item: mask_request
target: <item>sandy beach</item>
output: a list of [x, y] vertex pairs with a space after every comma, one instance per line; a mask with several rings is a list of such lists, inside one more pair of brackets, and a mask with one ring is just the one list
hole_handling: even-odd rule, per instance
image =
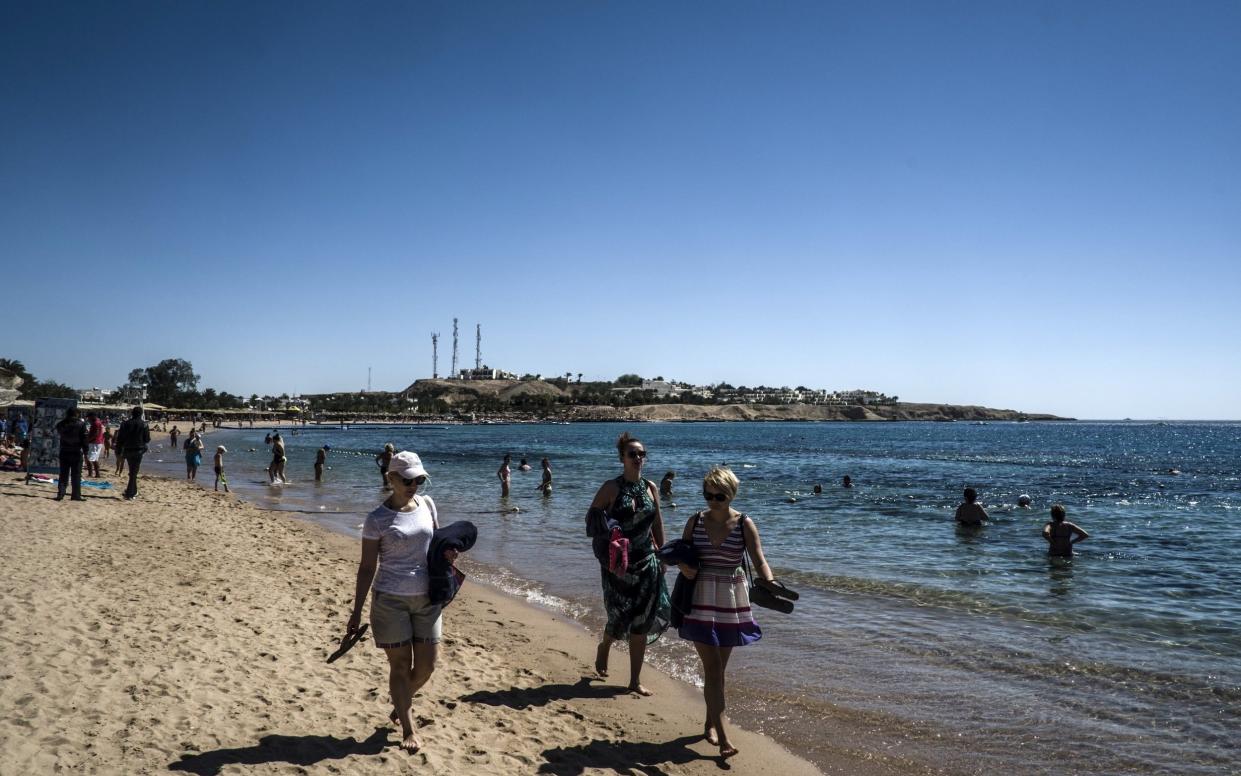
[[[438, 670], [413, 708], [426, 746], [413, 757], [399, 751], [397, 731], [387, 720], [386, 662], [368, 640], [331, 666], [324, 662], [341, 634], [351, 601], [357, 546], [347, 537], [177, 481], [142, 477], [139, 501], [123, 502], [119, 490], [86, 489], [86, 503], [55, 502], [53, 486], [23, 484], [21, 475], [5, 474], [0, 482], [0, 552], [6, 576], [0, 596], [0, 773], [291, 773], [420, 771], [426, 773], [606, 773], [705, 774], [727, 769], [746, 774], [809, 774], [821, 772], [760, 735], [735, 730], [740, 755], [724, 764], [700, 738], [703, 705], [698, 690], [649, 669], [643, 679], [656, 695], [642, 700], [592, 678], [593, 638], [580, 627], [480, 584], [469, 584], [445, 615], [445, 640]], [[890, 773], [886, 766], [842, 754], [837, 773]]]

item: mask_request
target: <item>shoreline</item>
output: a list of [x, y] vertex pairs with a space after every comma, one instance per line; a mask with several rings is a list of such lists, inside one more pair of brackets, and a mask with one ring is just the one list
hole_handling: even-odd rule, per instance
[[[60, 767], [108, 770], [165, 769], [213, 772], [226, 763], [287, 761], [307, 766], [349, 758], [349, 773], [386, 769], [397, 756], [394, 731], [384, 721], [386, 665], [371, 645], [362, 645], [329, 669], [320, 662], [334, 645], [351, 599], [356, 541], [307, 520], [279, 516], [244, 501], [169, 478], [142, 476], [139, 501], [121, 503], [118, 489], [89, 493], [84, 505], [53, 502], [51, 487], [21, 484], [21, 474], [0, 478], [0, 503], [10, 519], [22, 508], [26, 520], [1, 520], [10, 583], [0, 604], [8, 624], [0, 641], [0, 655], [10, 670], [0, 685], [0, 704], [9, 709], [0, 771], [45, 772]], [[667, 773], [710, 773], [721, 767], [713, 748], [699, 740], [703, 700], [693, 688], [648, 666], [643, 679], [658, 695], [648, 700], [619, 694], [589, 678], [595, 640], [581, 625], [494, 588], [475, 582], [445, 615], [446, 637], [439, 670], [415, 705], [427, 748], [411, 758], [438, 771], [582, 773], [592, 768], [657, 766]], [[747, 774], [809, 774], [822, 772], [769, 738], [732, 726], [741, 754], [727, 763]], [[843, 753], [828, 773], [897, 774], [910, 769]], [[616, 656], [613, 669], [624, 674], [623, 657]]]

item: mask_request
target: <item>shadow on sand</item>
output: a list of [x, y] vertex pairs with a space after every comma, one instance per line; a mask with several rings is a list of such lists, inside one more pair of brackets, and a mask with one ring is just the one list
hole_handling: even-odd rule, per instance
[[325, 760], [341, 759], [351, 755], [377, 755], [388, 746], [388, 728], [377, 728], [371, 736], [360, 742], [351, 737], [342, 739], [331, 736], [289, 736], [276, 734], [263, 737], [256, 745], [229, 749], [222, 749], [190, 755], [183, 755], [180, 760], [170, 764], [169, 770], [193, 773], [202, 776], [213, 776], [229, 765], [254, 765], [284, 762], [300, 766], [310, 766]]
[[730, 770], [730, 765], [722, 758], [702, 755], [688, 748], [689, 744], [701, 741], [701, 736], [686, 736], [664, 742], [636, 742], [595, 740], [581, 746], [561, 747], [544, 750], [541, 755], [547, 761], [540, 766], [538, 773], [560, 776], [578, 776], [588, 770], [628, 774], [639, 773], [649, 776], [666, 776], [667, 772], [660, 766], [669, 765], [680, 765], [699, 760], [713, 760], [721, 770]]
[[587, 699], [602, 699], [614, 697], [626, 693], [625, 688], [592, 683], [590, 677], [584, 677], [574, 684], [549, 684], [528, 688], [513, 688], [496, 692], [486, 691], [479, 691], [459, 697], [461, 702], [478, 703], [493, 706], [505, 706], [516, 709], [524, 709], [536, 706], [541, 706], [556, 700]]

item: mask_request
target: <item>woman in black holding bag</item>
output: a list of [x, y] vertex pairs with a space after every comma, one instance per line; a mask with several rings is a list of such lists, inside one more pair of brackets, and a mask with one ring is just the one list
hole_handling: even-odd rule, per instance
[[608, 621], [596, 657], [596, 671], [606, 678], [612, 640], [627, 638], [630, 652], [630, 672], [629, 691], [644, 696], [652, 694], [639, 683], [646, 646], [656, 640], [669, 625], [670, 602], [662, 565], [655, 551], [664, 543], [664, 533], [656, 486], [641, 476], [647, 453], [643, 442], [625, 432], [619, 437], [616, 445], [623, 468], [622, 475], [603, 484], [592, 502], [587, 522], [596, 528], [587, 531], [606, 547], [611, 535], [602, 531], [604, 521], [619, 529], [620, 537], [628, 542], [627, 563], [623, 568], [613, 563], [606, 550], [600, 559], [602, 584]]
[[706, 713], [704, 736], [708, 742], [719, 746], [721, 756], [730, 757], [738, 753], [728, 740], [722, 721], [725, 704], [725, 672], [732, 648], [757, 642], [763, 634], [752, 614], [745, 576], [742, 570], [743, 554], [748, 550], [756, 574], [762, 581], [775, 582], [764, 556], [758, 532], [753, 520], [730, 507], [740, 485], [737, 477], [728, 468], [714, 467], [703, 478], [703, 492], [708, 508], [691, 516], [684, 529], [683, 538], [694, 545], [698, 559], [698, 568], [681, 563], [678, 568], [686, 578], [694, 580], [693, 605], [679, 629], [679, 636], [694, 642], [703, 666]]

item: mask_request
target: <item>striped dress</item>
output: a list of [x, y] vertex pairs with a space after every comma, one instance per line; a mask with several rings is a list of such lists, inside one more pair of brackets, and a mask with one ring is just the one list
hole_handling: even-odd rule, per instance
[[761, 629], [753, 617], [747, 591], [746, 579], [741, 567], [743, 554], [745, 550], [742, 526], [746, 519], [744, 515], [719, 547], [710, 544], [701, 511], [696, 515], [692, 538], [699, 560], [699, 569], [694, 583], [693, 604], [679, 629], [679, 635], [684, 639], [716, 646], [729, 647], [743, 646], [761, 639]]

